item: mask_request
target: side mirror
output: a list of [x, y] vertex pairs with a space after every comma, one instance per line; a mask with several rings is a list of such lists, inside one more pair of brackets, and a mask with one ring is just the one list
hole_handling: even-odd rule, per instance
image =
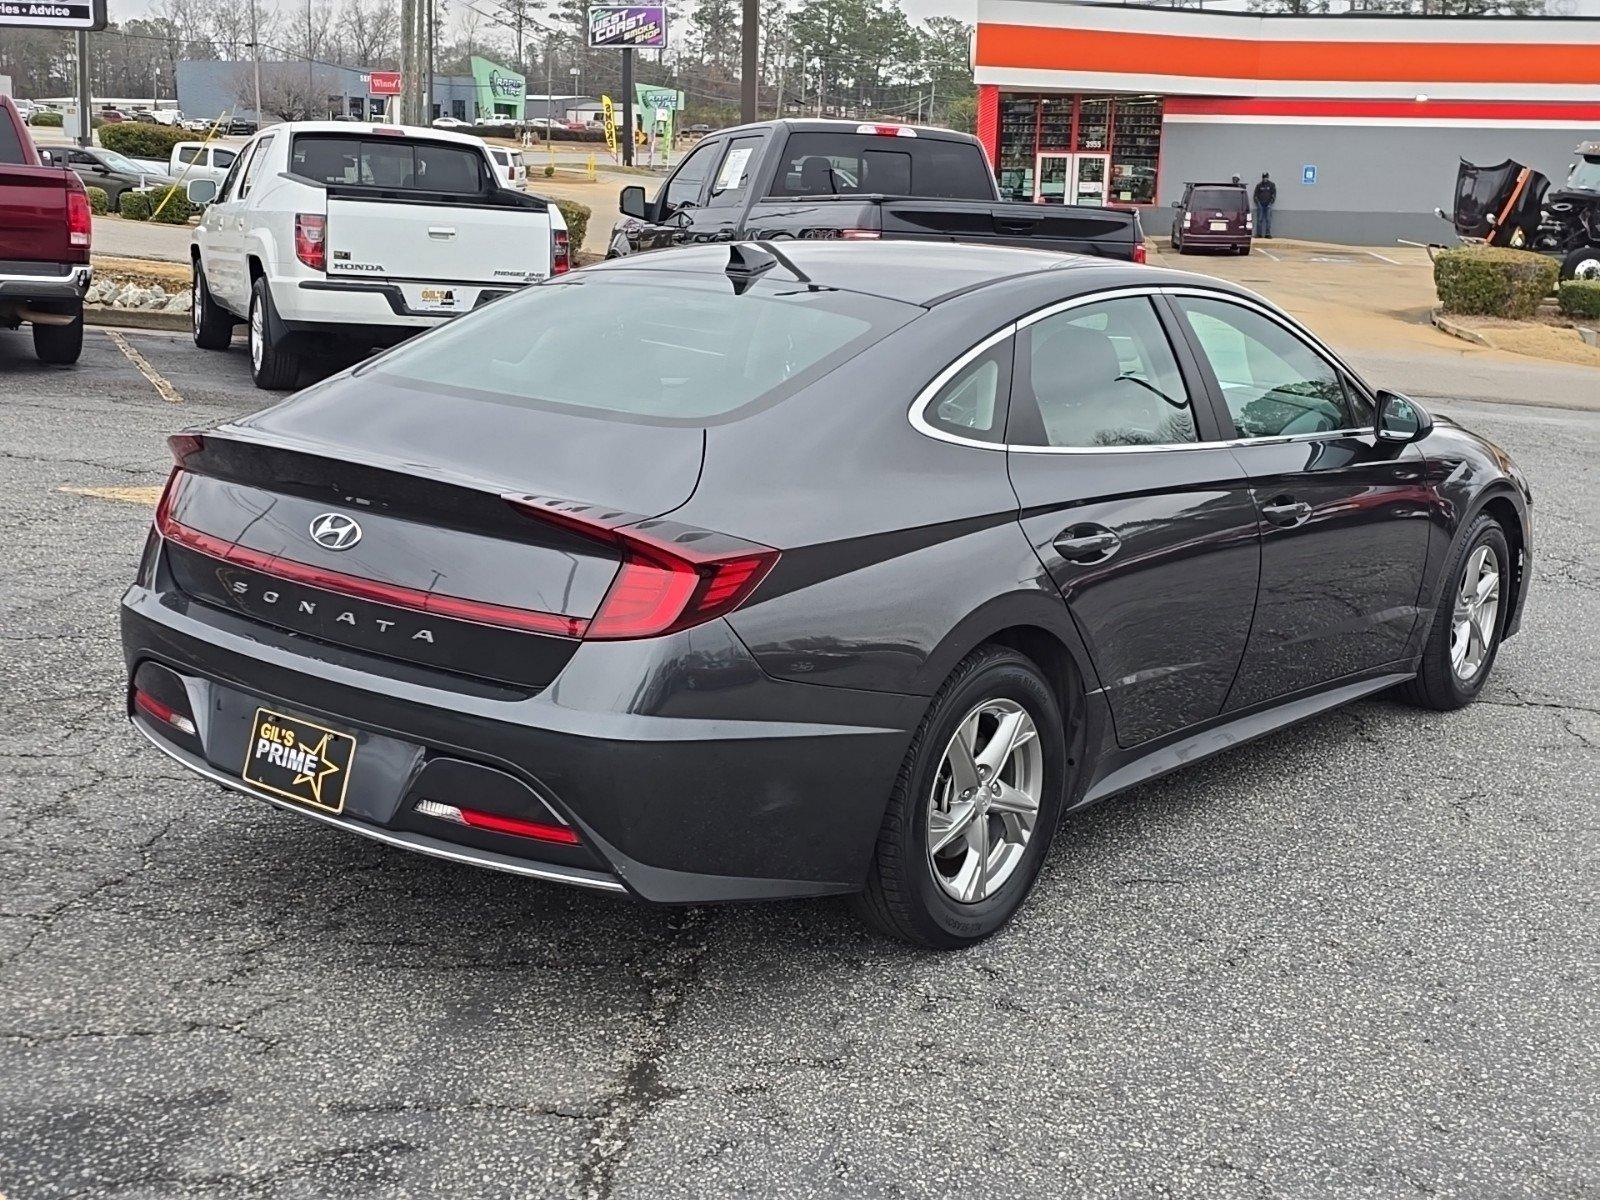
[[42, 148], [37, 151], [42, 165], [47, 166], [52, 166], [56, 165], [54, 155], [51, 150]]
[[1452, 220], [1451, 216], [1441, 207], [1435, 207], [1433, 211], [1440, 220]]
[[1417, 441], [1426, 436], [1433, 428], [1432, 418], [1421, 405], [1403, 394], [1384, 390], [1377, 393], [1376, 436], [1380, 441], [1394, 445], [1402, 445]]
[[205, 205], [214, 201], [218, 193], [218, 185], [216, 181], [208, 179], [196, 179], [188, 182], [186, 186], [186, 194], [191, 203], [197, 205]]
[[1182, 200], [1176, 200], [1172, 202], [1171, 208], [1180, 209], [1184, 206]]
[[620, 194], [619, 209], [625, 215], [647, 221], [651, 219], [643, 187], [638, 185], [632, 185], [622, 188]]
[[1494, 213], [1485, 214], [1484, 219], [1486, 223], [1491, 229], [1498, 227], [1499, 221]]

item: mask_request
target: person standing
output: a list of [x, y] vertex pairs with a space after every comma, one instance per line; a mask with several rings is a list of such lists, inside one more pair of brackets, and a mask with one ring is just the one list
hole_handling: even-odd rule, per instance
[[1254, 236], [1271, 239], [1272, 235], [1271, 229], [1271, 218], [1277, 195], [1276, 186], [1268, 173], [1263, 172], [1261, 179], [1254, 187], [1253, 196], [1255, 212], [1254, 217]]

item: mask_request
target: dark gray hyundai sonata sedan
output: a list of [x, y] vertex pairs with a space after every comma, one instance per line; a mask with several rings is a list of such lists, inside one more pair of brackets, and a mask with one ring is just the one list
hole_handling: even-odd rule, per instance
[[1002, 248], [794, 242], [710, 246], [629, 258], [523, 291], [250, 417], [172, 439], [177, 462], [122, 615], [132, 724], [163, 751], [214, 782], [389, 844], [509, 872], [677, 903], [847, 893], [878, 928], [926, 947], [960, 947], [997, 930], [1027, 896], [1063, 814], [1206, 755], [1387, 687], [1436, 710], [1472, 701], [1521, 617], [1531, 565], [1530, 492], [1504, 452], [1396, 394], [1372, 389], [1299, 324], [1244, 290], [1193, 275]]

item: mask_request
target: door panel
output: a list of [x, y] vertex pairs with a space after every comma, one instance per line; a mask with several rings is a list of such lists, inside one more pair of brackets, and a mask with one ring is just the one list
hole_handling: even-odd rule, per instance
[[1396, 450], [1375, 439], [1369, 400], [1322, 351], [1268, 311], [1228, 299], [1180, 295], [1172, 299], [1219, 403], [1219, 416], [1234, 426], [1234, 455], [1248, 477], [1261, 520], [1261, 591], [1248, 648], [1226, 707], [1238, 710], [1400, 659], [1418, 616], [1418, 599], [1426, 559], [1431, 501], [1420, 453], [1414, 446]]
[[1185, 378], [1148, 296], [1130, 296], [1081, 304], [1031, 324], [1019, 335], [1007, 436], [1012, 483], [1019, 497], [1023, 529], [1055, 582], [1090, 653], [1113, 714], [1119, 744], [1130, 747], [1214, 717], [1220, 712], [1249, 637], [1259, 566], [1257, 516], [1243, 469], [1225, 446], [1200, 442], [1214, 433], [1210, 412], [1190, 404], [1193, 387]]

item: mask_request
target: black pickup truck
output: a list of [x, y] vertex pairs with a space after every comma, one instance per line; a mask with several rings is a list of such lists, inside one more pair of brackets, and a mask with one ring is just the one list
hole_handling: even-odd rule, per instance
[[719, 130], [697, 144], [650, 200], [639, 185], [621, 189], [621, 219], [614, 228], [607, 257], [685, 244], [752, 239], [909, 239], [983, 242], [1092, 254], [1124, 261], [1144, 262], [1143, 232], [1136, 212], [1108, 208], [1003, 202], [980, 143], [972, 136], [943, 129], [848, 121], [783, 119]]

